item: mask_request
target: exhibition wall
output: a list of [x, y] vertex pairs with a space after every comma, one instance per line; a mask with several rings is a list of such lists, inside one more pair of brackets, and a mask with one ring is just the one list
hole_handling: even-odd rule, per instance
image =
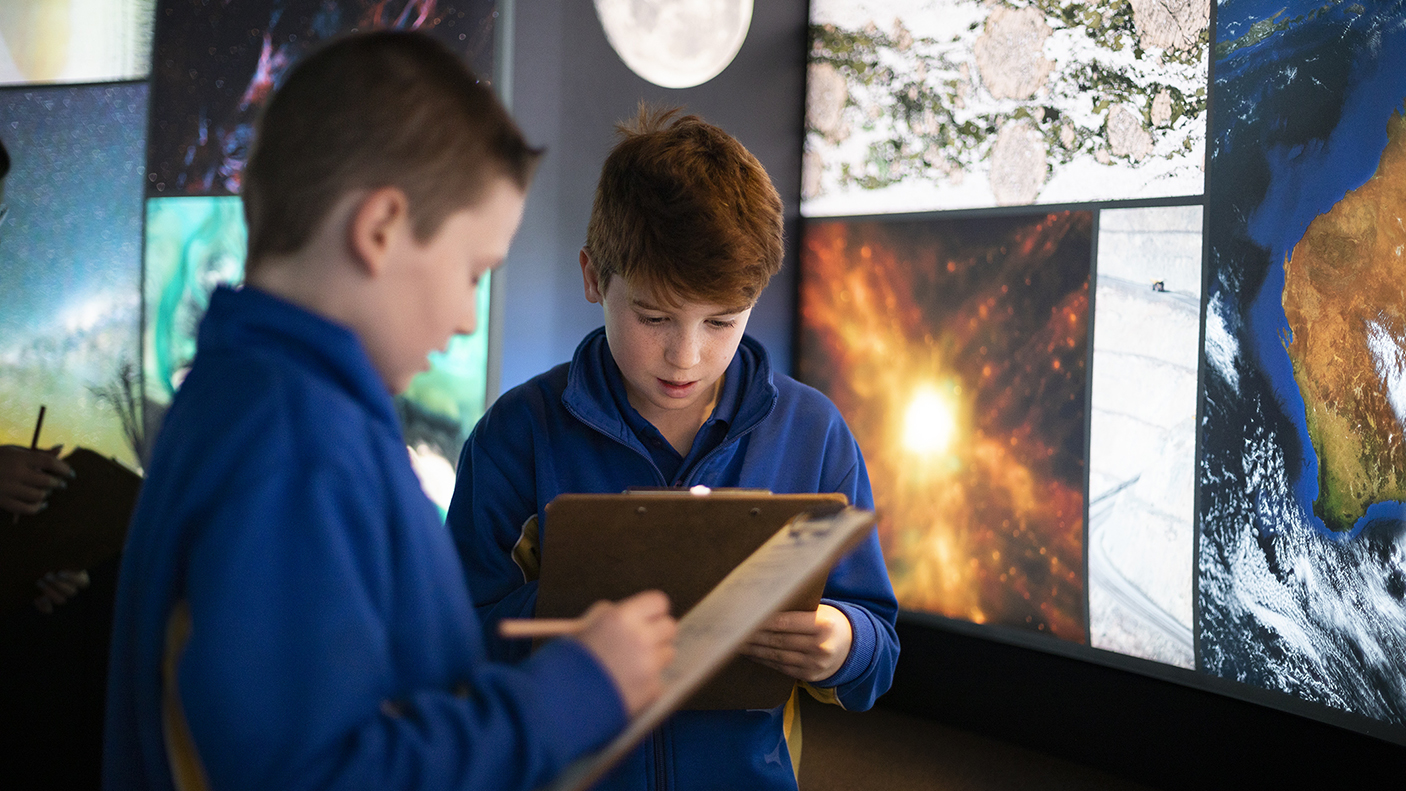
[[[5, 186], [10, 212], [0, 237], [0, 282], [13, 297], [0, 310], [4, 348], [0, 353], [0, 431], [10, 443], [28, 438], [40, 405], [48, 406], [44, 437], [49, 444], [85, 445], [140, 469], [168, 406], [196, 352], [196, 331], [215, 286], [243, 280], [245, 225], [238, 193], [257, 115], [288, 70], [316, 43], [352, 29], [414, 29], [427, 31], [462, 56], [485, 79], [493, 78], [498, 9], [496, 1], [261, 0], [233, 5], [158, 0], [128, 0], [118, 4], [17, 2], [0, 11], [0, 130], [14, 164]], [[408, 446], [427, 493], [444, 510], [452, 494], [459, 449], [488, 402], [490, 287], [487, 279], [479, 292], [479, 331], [451, 342], [397, 400]]]
[[[170, 0], [128, 0], [100, 27], [113, 40], [97, 48], [93, 26], [0, 11], [0, 132], [14, 159], [0, 244], [0, 322], [0, 425], [6, 442], [26, 442], [40, 403], [50, 407], [44, 437], [139, 464], [195, 350], [194, 331], [214, 285], [241, 280], [245, 232], [237, 192], [256, 111], [305, 47], [345, 29], [372, 26], [429, 29], [500, 85], [531, 142], [547, 149], [507, 264], [481, 293], [480, 332], [453, 345], [398, 403], [426, 490], [446, 504], [459, 445], [494, 395], [564, 360], [602, 317], [583, 297], [577, 260], [602, 159], [641, 100], [693, 111], [737, 136], [766, 166], [786, 204], [787, 262], [757, 305], [749, 327], [781, 369], [824, 391], [846, 415], [867, 460], [906, 642], [892, 705], [985, 723], [981, 696], [1035, 746], [1077, 741], [1031, 711], [1057, 700], [1082, 743], [1152, 722], [1195, 743], [1201, 717], [1218, 717], [1226, 740], [1245, 733], [1406, 745], [1406, 311], [1399, 216], [1406, 170], [1406, 3], [1197, 3], [938, 0], [782, 0], [754, 4], [732, 58], [701, 83], [667, 88], [628, 44], [634, 17], [608, 19], [612, 3], [263, 0], [226, 7]], [[1123, 755], [1159, 756], [1158, 747], [1117, 742]]]
[[1406, 745], [1406, 448], [1406, 316], [1400, 214], [1406, 82], [1403, 3], [1141, 3], [813, 0], [808, 73], [797, 373], [833, 398], [854, 430], [873, 475], [880, 534], [895, 590], [910, 622], [967, 632], [1227, 693]]

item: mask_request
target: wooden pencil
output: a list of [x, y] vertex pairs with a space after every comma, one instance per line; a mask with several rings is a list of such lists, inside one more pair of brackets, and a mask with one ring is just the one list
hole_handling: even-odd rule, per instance
[[557, 637], [575, 634], [580, 631], [584, 623], [582, 618], [565, 619], [561, 618], [545, 618], [541, 619], [504, 619], [500, 621], [498, 631], [500, 636], [506, 639], [528, 639]]
[[[30, 450], [36, 450], [38, 447], [38, 443], [46, 411], [46, 405], [41, 405], [32, 438]], [[14, 513], [12, 520], [12, 525], [19, 523], [20, 514]]]

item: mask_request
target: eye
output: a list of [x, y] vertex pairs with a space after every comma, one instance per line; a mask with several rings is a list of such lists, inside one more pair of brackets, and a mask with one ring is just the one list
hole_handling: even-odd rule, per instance
[[733, 328], [736, 324], [737, 319], [730, 319], [726, 320], [720, 319], [712, 319], [707, 322], [714, 328], [723, 330]]
[[636, 316], [639, 322], [646, 325], [653, 326], [661, 325], [667, 321], [667, 317], [661, 316], [653, 316], [637, 313]]

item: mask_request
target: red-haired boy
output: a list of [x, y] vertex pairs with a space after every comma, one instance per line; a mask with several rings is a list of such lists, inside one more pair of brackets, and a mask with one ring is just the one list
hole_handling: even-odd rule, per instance
[[[782, 260], [782, 203], [762, 166], [737, 140], [697, 117], [643, 110], [604, 162], [580, 262], [587, 300], [603, 305], [605, 326], [585, 336], [571, 360], [504, 394], [479, 423], [463, 450], [456, 493], [448, 516], [480, 615], [489, 629], [500, 618], [530, 615], [535, 607], [538, 546], [545, 505], [563, 492], [619, 492], [631, 486], [746, 487], [785, 493], [843, 492], [858, 507], [873, 508], [869, 482], [858, 447], [834, 405], [819, 392], [772, 370], [762, 345], [743, 335], [752, 307]], [[779, 613], [744, 650], [745, 655], [794, 677], [815, 697], [850, 709], [865, 710], [890, 686], [899, 648], [894, 628], [897, 608], [875, 534], [830, 573], [819, 611]], [[600, 785], [609, 789], [795, 789], [800, 757], [798, 700], [793, 692], [790, 702], [773, 710], [679, 712]], [[491, 656], [521, 658], [527, 648], [488, 637]]]

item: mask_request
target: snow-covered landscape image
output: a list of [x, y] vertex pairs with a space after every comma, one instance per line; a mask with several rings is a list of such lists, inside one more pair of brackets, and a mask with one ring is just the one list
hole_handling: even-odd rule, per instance
[[1098, 2], [1055, 0], [1010, 3], [975, 0], [816, 0], [812, 5], [807, 100], [807, 136], [802, 181], [804, 216], [832, 216], [1198, 195], [1204, 191], [1209, 1], [1205, 0]]
[[1192, 632], [1196, 390], [1199, 332], [1203, 207], [1195, 206], [1103, 210], [1099, 217], [1090, 426], [1089, 529], [1088, 548], [1091, 646], [1189, 668], [1195, 665]]

